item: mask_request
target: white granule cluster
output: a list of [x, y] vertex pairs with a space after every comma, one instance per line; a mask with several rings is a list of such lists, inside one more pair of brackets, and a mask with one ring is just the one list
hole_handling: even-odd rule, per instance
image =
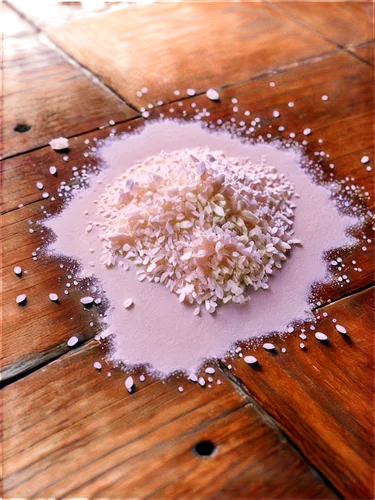
[[275, 268], [280, 268], [292, 246], [301, 242], [293, 238], [294, 186], [282, 175], [278, 174], [275, 168], [264, 163], [254, 166], [248, 158], [228, 158], [222, 152], [205, 149], [184, 149], [151, 157], [129, 169], [110, 186], [100, 198], [99, 212], [107, 222], [97, 224], [103, 245], [102, 261], [106, 266], [124, 265], [124, 259], [130, 259], [142, 269], [137, 271], [138, 279], [160, 283], [179, 296], [179, 302], [202, 305], [212, 314], [220, 303], [234, 302], [241, 304], [248, 300], [246, 289], [267, 289], [269, 278]]

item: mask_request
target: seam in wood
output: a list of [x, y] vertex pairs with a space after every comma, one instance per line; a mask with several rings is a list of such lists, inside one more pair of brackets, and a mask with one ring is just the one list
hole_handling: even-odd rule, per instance
[[[368, 65], [371, 66], [373, 65], [367, 61], [356, 54], [348, 50], [355, 47], [345, 46], [340, 44], [323, 35], [307, 24], [303, 21], [286, 12], [279, 8], [276, 4], [272, 3], [268, 0], [262, 0], [265, 5], [272, 10], [277, 12], [296, 24], [310, 32], [318, 36], [322, 39], [329, 43], [330, 43], [339, 49], [344, 51], [351, 56]], [[370, 41], [369, 39], [366, 43]]]
[[255, 398], [248, 388], [239, 377], [233, 374], [222, 361], [219, 361], [220, 367], [227, 377], [242, 395], [246, 398], [253, 407], [272, 429], [274, 429], [280, 439], [286, 441], [297, 454], [302, 457], [310, 467], [313, 473], [335, 493], [340, 499], [344, 498], [343, 496], [329, 480], [325, 476], [304, 454], [293, 440], [282, 430], [274, 419]]

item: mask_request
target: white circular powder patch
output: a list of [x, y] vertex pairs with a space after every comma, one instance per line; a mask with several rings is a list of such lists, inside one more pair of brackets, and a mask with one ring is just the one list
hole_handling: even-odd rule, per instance
[[[223, 356], [235, 342], [265, 335], [270, 332], [283, 331], [294, 321], [311, 318], [311, 306], [308, 299], [312, 283], [322, 281], [327, 277], [327, 265], [323, 259], [324, 251], [353, 243], [344, 233], [347, 227], [356, 223], [357, 219], [340, 215], [330, 198], [331, 190], [314, 184], [300, 167], [300, 155], [295, 151], [281, 151], [270, 145], [244, 143], [224, 132], [209, 132], [196, 123], [183, 124], [171, 121], [149, 124], [138, 134], [125, 136], [118, 140], [107, 141], [99, 151], [107, 166], [98, 176], [91, 176], [92, 188], [80, 192], [60, 215], [48, 221], [47, 225], [56, 233], [58, 239], [50, 246], [50, 251], [70, 256], [82, 262], [84, 276], [94, 275], [100, 279], [110, 305], [105, 322], [110, 325], [105, 333], [112, 336], [111, 359], [132, 365], [147, 363], [163, 375], [180, 369], [194, 373], [205, 359]], [[188, 148], [192, 150], [199, 148], [223, 152], [226, 158], [250, 159], [253, 165], [268, 165], [276, 168], [277, 174], [284, 174], [300, 196], [295, 202], [293, 229], [296, 237], [303, 242], [303, 247], [294, 247], [281, 269], [274, 270], [268, 282], [269, 288], [251, 292], [249, 301], [243, 304], [231, 303], [217, 307], [215, 315], [204, 310], [198, 315], [192, 314], [196, 306], [183, 303], [163, 285], [147, 280], [139, 281], [137, 272], [144, 272], [144, 268], [131, 265], [127, 273], [119, 266], [108, 267], [99, 261], [103, 251], [103, 244], [98, 236], [106, 217], [98, 213], [98, 201], [108, 185], [113, 186], [118, 178], [135, 165], [140, 164], [148, 157]], [[130, 296], [137, 305], [130, 313], [124, 307], [124, 301]], [[94, 269], [89, 265], [95, 255], [98, 261]], [[88, 234], [85, 229], [88, 222], [92, 223], [93, 229]], [[92, 215], [89, 221], [84, 211]]]

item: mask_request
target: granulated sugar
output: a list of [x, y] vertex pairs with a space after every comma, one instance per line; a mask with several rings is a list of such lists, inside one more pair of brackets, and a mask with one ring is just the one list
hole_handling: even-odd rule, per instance
[[[271, 145], [244, 143], [224, 132], [210, 132], [197, 123], [183, 124], [176, 122], [149, 123], [140, 134], [128, 135], [118, 140], [108, 140], [99, 151], [107, 166], [99, 175], [90, 177], [91, 187], [80, 192], [59, 216], [48, 221], [48, 225], [58, 236], [50, 250], [82, 261], [83, 275], [99, 277], [110, 306], [105, 320], [108, 327], [104, 335], [111, 336], [112, 347], [110, 355], [113, 361], [130, 365], [147, 364], [162, 375], [178, 370], [193, 374], [205, 359], [223, 356], [237, 341], [260, 337], [270, 332], [285, 332], [292, 322], [312, 318], [309, 297], [312, 283], [327, 280], [327, 264], [323, 259], [324, 252], [335, 247], [341, 247], [352, 243], [345, 233], [346, 228], [357, 221], [353, 218], [341, 215], [330, 198], [332, 191], [313, 183], [300, 166], [300, 153], [291, 149], [282, 151]], [[240, 304], [230, 302], [217, 308], [214, 315], [203, 309], [194, 314], [196, 306], [183, 303], [162, 284], [150, 280], [150, 272], [143, 270], [150, 262], [140, 262], [140, 268], [131, 263], [127, 272], [119, 265], [108, 267], [100, 261], [108, 233], [102, 229], [106, 221], [100, 204], [116, 187], [120, 176], [127, 178], [129, 169], [144, 162], [147, 157], [160, 155], [162, 149], [168, 155], [180, 149], [213, 152], [219, 151], [233, 163], [248, 165], [248, 159], [255, 165], [269, 166], [281, 187], [279, 175], [283, 175], [300, 197], [293, 199], [294, 222], [287, 225], [287, 242], [293, 237], [301, 241], [303, 246], [296, 246], [289, 252], [283, 266], [270, 274], [267, 289], [250, 290], [250, 301]], [[130, 298], [136, 306], [126, 309], [123, 303]], [[90, 300], [100, 298], [97, 294], [91, 292]], [[139, 281], [137, 271], [146, 277]], [[85, 231], [89, 223], [92, 230]], [[205, 384], [203, 377], [198, 383]]]

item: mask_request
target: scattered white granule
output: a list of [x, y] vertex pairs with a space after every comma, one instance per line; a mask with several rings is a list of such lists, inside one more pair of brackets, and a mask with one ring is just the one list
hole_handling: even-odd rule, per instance
[[213, 374], [215, 373], [215, 369], [212, 367], [208, 367], [205, 369], [205, 373], [209, 374]]
[[322, 94], [321, 99], [324, 101], [328, 100], [328, 96], [327, 95], [323, 95]]
[[84, 305], [91, 305], [94, 301], [93, 297], [87, 296], [88, 297], [84, 297], [80, 299], [80, 302]]
[[94, 362], [93, 366], [94, 366], [95, 369], [100, 370], [102, 369], [102, 366], [100, 362]]
[[203, 377], [199, 377], [198, 381], [199, 385], [201, 385], [203, 387], [205, 386], [206, 382], [204, 378]]
[[281, 352], [285, 353], [286, 352], [287, 352], [286, 348], [284, 346], [282, 349], [281, 347]]
[[181, 386], [179, 386], [178, 389], [179, 392], [183, 392], [184, 390], [185, 389]]
[[27, 298], [26, 294], [21, 294], [16, 297], [16, 302], [17, 304], [21, 304], [25, 302]]
[[265, 343], [264, 345], [263, 343], [263, 348], [266, 350], [274, 350], [275, 348], [274, 344], [270, 343]]
[[290, 101], [292, 102], [288, 102], [288, 107], [294, 107], [294, 102]]
[[79, 340], [76, 336], [72, 336], [67, 342], [67, 345], [70, 347], [72, 347], [76, 345], [79, 341]]
[[258, 362], [257, 358], [253, 356], [246, 356], [245, 355], [244, 360], [247, 364], [254, 364]]
[[38, 182], [37, 181], [36, 186], [39, 190], [43, 190], [44, 186], [42, 182]]
[[196, 382], [198, 381], [198, 377], [193, 373], [191, 373], [188, 377], [188, 379], [192, 381], [192, 382]]
[[127, 309], [131, 308], [132, 307], [134, 303], [132, 298], [127, 298], [129, 299], [125, 300], [124, 304], [124, 308]]
[[57, 168], [54, 166], [50, 166], [49, 169], [50, 174], [52, 175], [56, 175], [57, 171]]
[[328, 339], [327, 335], [321, 332], [317, 332], [316, 331], [315, 336], [318, 340], [324, 341], [328, 340]]
[[49, 299], [54, 302], [57, 302], [59, 299], [58, 295], [55, 293], [50, 293], [49, 295]]
[[270, 275], [282, 267], [292, 246], [300, 240], [293, 238], [294, 189], [284, 176], [278, 174], [275, 168], [266, 164], [254, 165], [246, 158], [228, 158], [222, 152], [205, 149], [180, 150], [151, 157], [129, 169], [100, 195], [99, 212], [106, 222], [98, 225], [98, 236], [103, 243], [102, 264], [110, 267], [130, 258], [141, 268], [137, 273], [137, 279], [160, 283], [178, 296], [180, 302], [201, 306], [209, 313], [214, 313], [218, 305], [230, 302], [242, 304], [249, 300], [244, 291], [250, 286], [253, 290], [267, 289]]
[[19, 266], [14, 267], [14, 271], [13, 269], [14, 273], [18, 276], [21, 276], [22, 274], [22, 268]]
[[341, 325], [338, 324], [336, 325], [335, 326], [338, 332], [342, 334], [346, 334], [347, 332], [346, 328]]
[[300, 343], [299, 345], [301, 349], [304, 349], [305, 348], [305, 344], [304, 343]]
[[280, 115], [279, 111], [275, 110], [274, 112], [273, 110], [273, 117], [275, 117], [276, 118], [280, 116]]
[[187, 93], [188, 96], [194, 96], [196, 93], [197, 92], [193, 89], [187, 89], [186, 93]]
[[364, 164], [368, 163], [369, 161], [369, 157], [366, 155], [365, 155], [361, 158], [361, 162]]
[[69, 147], [69, 143], [68, 139], [63, 137], [58, 137], [60, 138], [53, 139], [49, 142], [49, 146], [50, 145], [52, 149], [57, 150], [61, 150], [66, 149]]
[[306, 136], [311, 134], [311, 130], [310, 128], [306, 128], [305, 130], [304, 128], [303, 134]]
[[145, 381], [145, 377], [142, 373], [142, 376], [141, 374], [139, 378], [140, 382], [144, 382]]
[[132, 377], [130, 375], [125, 381], [125, 386], [129, 393], [131, 393], [133, 389], [134, 385], [134, 381]]
[[218, 101], [220, 98], [219, 94], [216, 90], [212, 89], [208, 89], [210, 90], [207, 90], [206, 95], [210, 100]]

